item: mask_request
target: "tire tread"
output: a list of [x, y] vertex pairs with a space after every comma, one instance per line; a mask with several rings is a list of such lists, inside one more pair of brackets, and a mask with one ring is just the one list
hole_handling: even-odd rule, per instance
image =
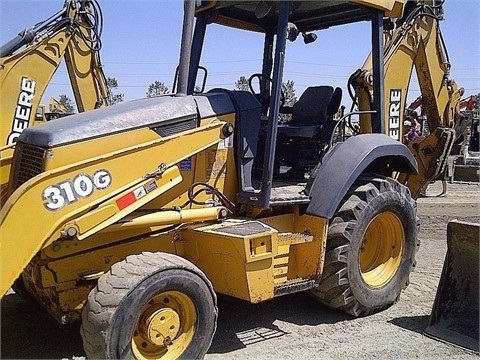
[[185, 259], [175, 255], [166, 253], [160, 253], [142, 252], [144, 253], [127, 256], [124, 260], [114, 264], [108, 272], [98, 280], [97, 286], [89, 293], [87, 303], [82, 313], [82, 324], [80, 330], [83, 341], [84, 349], [88, 359], [108, 359], [108, 351], [105, 345], [109, 323], [117, 308], [124, 297], [131, 291], [133, 286], [152, 274], [170, 269], [183, 269], [200, 276], [206, 283], [209, 288], [216, 305], [216, 296], [211, 283], [201, 271], [194, 265]]
[[[398, 192], [404, 200], [410, 202], [409, 206], [417, 207], [410, 195], [409, 189], [393, 179], [370, 174], [359, 178], [348, 192], [343, 203], [331, 221], [328, 232], [324, 268], [320, 284], [310, 292], [316, 299], [329, 307], [340, 310], [354, 316], [366, 315], [382, 310], [392, 304], [370, 308], [363, 305], [355, 298], [350, 286], [350, 279], [348, 279], [347, 259], [353, 232], [361, 214], [371, 200], [377, 197], [386, 197], [389, 192]], [[415, 236], [415, 247], [411, 271], [415, 265], [415, 254], [419, 245], [419, 237]], [[416, 217], [416, 234], [418, 234], [419, 221]], [[408, 276], [403, 285], [402, 290], [408, 285]]]

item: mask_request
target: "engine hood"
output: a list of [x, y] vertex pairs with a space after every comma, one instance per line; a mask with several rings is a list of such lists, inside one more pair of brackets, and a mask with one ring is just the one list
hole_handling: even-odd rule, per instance
[[25, 129], [20, 136], [18, 141], [45, 148], [58, 146], [121, 132], [143, 127], [155, 128], [160, 126], [197, 118], [197, 104], [192, 96], [177, 97], [168, 95], [159, 97], [142, 99], [122, 103], [109, 107], [93, 110], [56, 119], [49, 122]]

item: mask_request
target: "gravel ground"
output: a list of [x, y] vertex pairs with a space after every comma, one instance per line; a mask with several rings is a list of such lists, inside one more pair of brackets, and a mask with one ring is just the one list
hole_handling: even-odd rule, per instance
[[[480, 223], [480, 184], [449, 183], [447, 198], [435, 197], [441, 190], [441, 183], [431, 184], [428, 192], [431, 196], [418, 199], [419, 216], [422, 223], [420, 235], [421, 246], [417, 256], [417, 268], [410, 278], [411, 282], [398, 303], [383, 312], [362, 318], [353, 318], [321, 306], [304, 293], [289, 295], [256, 305], [226, 297], [219, 297], [220, 312], [217, 331], [206, 359], [429, 359], [479, 359], [477, 355], [456, 346], [436, 341], [422, 334], [428, 323], [446, 252], [446, 228], [449, 220], [457, 219]], [[59, 325], [37, 306], [24, 301], [11, 291], [1, 301], [1, 359], [33, 358], [38, 359], [56, 358], [83, 359], [84, 354], [79, 333], [79, 324]]]

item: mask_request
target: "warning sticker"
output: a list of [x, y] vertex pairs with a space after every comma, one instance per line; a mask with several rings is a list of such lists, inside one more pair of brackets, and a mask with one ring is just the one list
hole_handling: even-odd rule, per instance
[[188, 158], [180, 162], [180, 170], [183, 171], [191, 171], [192, 169], [192, 161], [191, 157]]
[[233, 146], [233, 134], [232, 134], [219, 143], [218, 148], [219, 149], [223, 149], [232, 148]]

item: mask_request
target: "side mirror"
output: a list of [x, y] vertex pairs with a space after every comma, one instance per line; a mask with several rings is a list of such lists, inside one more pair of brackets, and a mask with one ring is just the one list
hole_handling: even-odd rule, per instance
[[317, 38], [317, 35], [313, 33], [305, 34], [307, 33], [302, 33], [302, 34], [304, 41], [305, 44], [309, 44], [314, 42]]

